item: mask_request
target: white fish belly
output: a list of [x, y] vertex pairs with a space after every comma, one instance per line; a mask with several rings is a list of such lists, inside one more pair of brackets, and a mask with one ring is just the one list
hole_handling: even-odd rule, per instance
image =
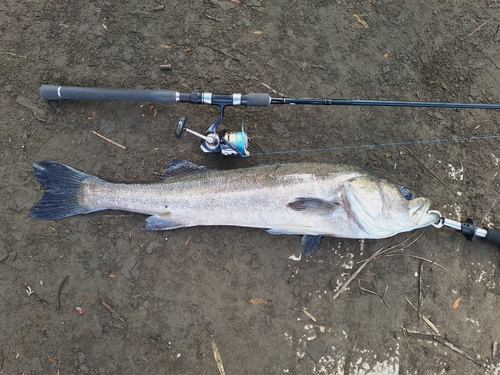
[[[142, 213], [160, 217], [170, 224], [165, 229], [184, 227], [221, 225], [251, 227], [271, 229], [273, 233], [326, 235], [358, 238], [363, 237], [364, 233], [343, 206], [343, 181], [359, 175], [359, 171], [337, 174], [320, 178], [313, 174], [291, 174], [272, 176], [265, 174], [256, 175], [246, 174], [235, 175], [229, 172], [212, 172], [205, 175], [198, 175], [199, 179], [182, 179], [155, 184], [116, 184], [103, 182], [97, 183], [90, 182], [82, 190], [82, 204], [96, 209], [114, 209]], [[331, 202], [341, 202], [332, 213], [294, 210], [287, 205], [300, 197], [315, 198]]]

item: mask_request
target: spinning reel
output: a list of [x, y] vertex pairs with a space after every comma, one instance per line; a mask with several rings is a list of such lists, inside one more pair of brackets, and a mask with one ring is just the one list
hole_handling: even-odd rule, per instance
[[221, 132], [216, 131], [218, 124], [216, 121], [207, 131], [204, 135], [203, 135], [186, 127], [186, 116], [180, 116], [175, 132], [176, 138], [180, 138], [185, 131], [202, 139], [200, 147], [203, 152], [208, 153], [220, 153], [224, 156], [237, 156], [245, 158], [251, 156], [247, 149], [250, 139], [247, 135], [246, 130], [246, 126], [242, 123], [242, 130], [238, 132], [230, 131], [225, 130]]
[[176, 93], [176, 102], [187, 102], [195, 104], [209, 104], [219, 106], [220, 110], [219, 118], [208, 128], [204, 135], [194, 131], [186, 127], [186, 116], [180, 116], [175, 132], [175, 137], [180, 138], [185, 131], [202, 139], [200, 147], [203, 152], [208, 153], [220, 153], [225, 156], [249, 157], [250, 155], [247, 149], [250, 139], [247, 134], [245, 125], [242, 123], [242, 130], [238, 132], [225, 130], [217, 133], [217, 129], [224, 117], [224, 110], [226, 106], [253, 106], [266, 107], [270, 105], [271, 99], [268, 94], [258, 93], [251, 93], [246, 95], [236, 94], [227, 95], [207, 93], [193, 92], [189, 94]]

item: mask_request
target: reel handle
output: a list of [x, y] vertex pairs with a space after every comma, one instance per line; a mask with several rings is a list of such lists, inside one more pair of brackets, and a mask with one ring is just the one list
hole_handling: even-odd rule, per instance
[[178, 123], [176, 127], [175, 133], [175, 137], [179, 139], [182, 135], [186, 129], [186, 116], [184, 115], [179, 118]]

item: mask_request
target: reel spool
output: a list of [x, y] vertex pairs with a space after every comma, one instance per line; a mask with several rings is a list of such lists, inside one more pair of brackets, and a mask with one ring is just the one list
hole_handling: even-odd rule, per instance
[[[238, 156], [249, 157], [250, 155], [247, 149], [250, 139], [247, 135], [246, 130], [246, 126], [242, 123], [242, 130], [238, 132], [232, 131], [223, 131], [222, 134], [224, 141], [221, 145], [221, 153], [225, 156], [233, 155]], [[234, 154], [236, 150], [237, 154]]]

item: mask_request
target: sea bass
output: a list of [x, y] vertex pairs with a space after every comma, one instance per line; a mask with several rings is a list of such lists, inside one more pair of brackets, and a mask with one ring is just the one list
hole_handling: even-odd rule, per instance
[[39, 219], [52, 220], [109, 209], [128, 211], [150, 215], [146, 220], [145, 230], [167, 230], [184, 227], [220, 225], [265, 228], [272, 234], [291, 234], [302, 235], [302, 253], [308, 257], [316, 250], [322, 236], [328, 236], [359, 239], [379, 239], [427, 226], [439, 220], [438, 214], [428, 212], [431, 205], [430, 199], [405, 186], [394, 183], [357, 167], [324, 163], [306, 163], [270, 164], [230, 170], [216, 170], [181, 160], [173, 160], [162, 175], [162, 182], [135, 184], [109, 182], [54, 161], [41, 161], [33, 164], [35, 176], [45, 190], [44, 196], [30, 211], [30, 215]]

